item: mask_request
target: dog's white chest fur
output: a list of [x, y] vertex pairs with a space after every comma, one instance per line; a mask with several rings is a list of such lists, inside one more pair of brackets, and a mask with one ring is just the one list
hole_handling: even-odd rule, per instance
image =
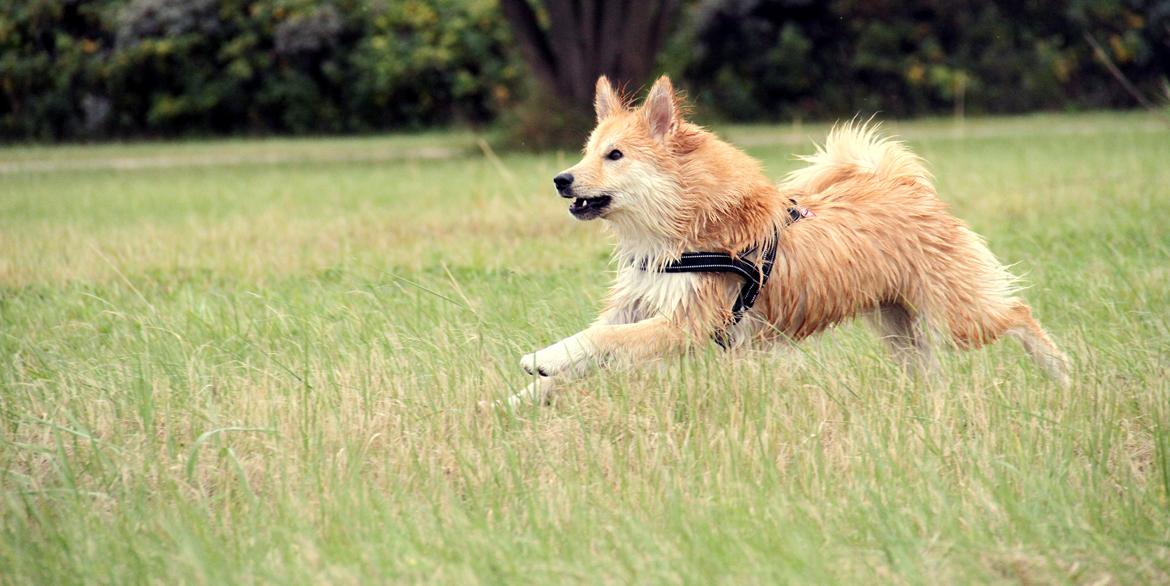
[[681, 273], [663, 273], [626, 266], [620, 269], [614, 286], [615, 300], [627, 319], [638, 320], [659, 315], [673, 316], [695, 295], [699, 276], [695, 274]]

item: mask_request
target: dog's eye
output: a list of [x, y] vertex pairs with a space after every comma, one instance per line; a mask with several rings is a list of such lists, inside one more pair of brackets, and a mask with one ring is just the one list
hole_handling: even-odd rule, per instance
[[613, 161], [619, 160], [623, 157], [623, 153], [619, 150], [613, 148], [606, 156], [607, 159]]

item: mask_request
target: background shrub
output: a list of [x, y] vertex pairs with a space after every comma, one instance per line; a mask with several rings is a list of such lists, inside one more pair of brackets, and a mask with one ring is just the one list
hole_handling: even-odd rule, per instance
[[0, 136], [7, 138], [51, 139], [82, 135], [91, 127], [100, 126], [101, 120], [87, 119], [87, 112], [99, 117], [103, 112], [104, 80], [99, 66], [112, 41], [110, 9], [122, 3], [116, 0], [90, 2], [49, 0], [0, 0]]
[[860, 112], [881, 112], [900, 116], [959, 110], [981, 113], [1019, 112], [1038, 109], [1119, 107], [1135, 102], [1094, 58], [1085, 33], [1105, 45], [1110, 58], [1149, 96], [1165, 95], [1166, 76], [1170, 73], [1170, 2], [1134, 0], [981, 1], [914, 0], [894, 2], [858, 0], [819, 2], [808, 0], [706, 0], [694, 6], [684, 32], [676, 38], [666, 62], [686, 83], [710, 114], [736, 120], [787, 119], [794, 117], [835, 117]]
[[182, 0], [2, 0], [0, 16], [0, 134], [7, 139], [54, 139], [115, 136], [250, 133], [335, 133], [490, 120], [511, 101], [522, 70], [508, 51], [508, 31], [492, 0], [387, 1], [361, 0], [310, 1]]
[[[563, 109], [553, 100], [516, 108], [527, 75], [495, 0], [0, 0], [0, 140], [33, 140], [238, 133], [341, 133], [493, 121], [506, 111], [517, 112], [508, 122], [540, 129]], [[781, 120], [795, 117], [834, 118], [861, 112], [903, 116], [960, 110], [973, 113], [1130, 106], [1135, 102], [1094, 58], [1084, 34], [1091, 34], [1145, 95], [1166, 100], [1166, 78], [1170, 70], [1170, 0], [938, 1], [701, 0], [690, 4], [660, 58], [660, 68], [672, 73], [707, 117], [737, 120]]]
[[381, 118], [391, 125], [427, 125], [455, 120], [486, 122], [515, 101], [515, 90], [523, 73], [523, 67], [509, 49], [510, 37], [495, 0], [431, 0], [398, 2], [382, 5], [371, 12], [367, 33], [357, 44], [350, 58], [351, 70], [358, 72], [348, 90], [351, 94], [350, 107], [364, 119], [375, 120]]

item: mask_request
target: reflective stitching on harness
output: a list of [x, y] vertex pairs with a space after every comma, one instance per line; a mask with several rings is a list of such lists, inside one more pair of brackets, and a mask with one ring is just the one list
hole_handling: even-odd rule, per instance
[[739, 266], [719, 265], [691, 265], [668, 265], [663, 268], [663, 272], [670, 273], [705, 272], [735, 272], [749, 280], [753, 278], [753, 273]]

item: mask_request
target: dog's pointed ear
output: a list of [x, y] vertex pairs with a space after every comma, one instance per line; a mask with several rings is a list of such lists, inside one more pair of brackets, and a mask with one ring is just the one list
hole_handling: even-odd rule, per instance
[[624, 105], [622, 99], [613, 88], [606, 76], [602, 75], [598, 79], [596, 83], [594, 105], [597, 121], [600, 122], [607, 117], [618, 111], [624, 110]]
[[654, 138], [661, 140], [673, 132], [677, 127], [681, 119], [680, 111], [671, 81], [667, 76], [662, 76], [655, 83], [650, 90], [642, 107], [642, 113], [648, 123], [651, 134]]

